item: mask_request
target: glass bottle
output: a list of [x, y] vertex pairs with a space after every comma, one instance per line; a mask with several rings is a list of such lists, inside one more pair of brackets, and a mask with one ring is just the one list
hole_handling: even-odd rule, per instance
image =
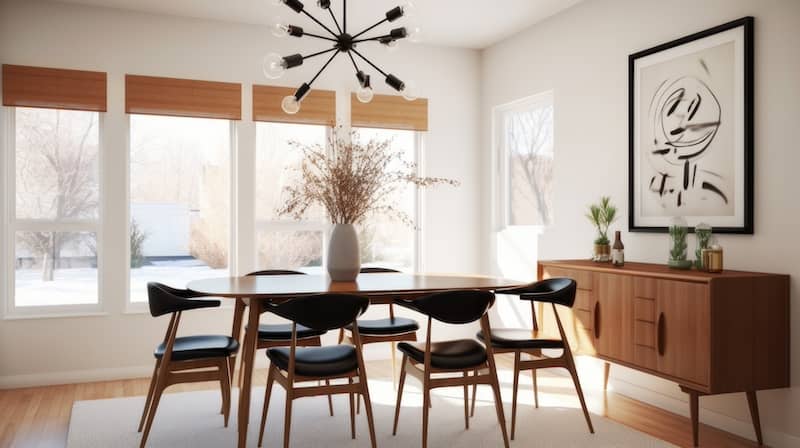
[[681, 217], [674, 217], [669, 227], [668, 231], [670, 238], [669, 256], [668, 265], [670, 268], [681, 269], [690, 269], [692, 265], [691, 261], [687, 259], [687, 249], [688, 245], [687, 241], [689, 229], [685, 219]]
[[615, 266], [624, 266], [624, 245], [621, 240], [621, 232], [616, 230], [615, 235], [615, 239], [614, 243], [612, 247], [611, 254], [612, 264]]
[[707, 268], [704, 264], [703, 257], [703, 250], [709, 248], [711, 244], [712, 231], [712, 227], [705, 223], [700, 223], [695, 226], [695, 233], [697, 241], [697, 245], [695, 253], [695, 267], [699, 270], [703, 270]]

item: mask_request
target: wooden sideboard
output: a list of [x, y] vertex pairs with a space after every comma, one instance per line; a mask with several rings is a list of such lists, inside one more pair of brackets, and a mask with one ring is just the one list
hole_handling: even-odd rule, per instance
[[[700, 395], [746, 392], [757, 439], [762, 444], [756, 390], [790, 387], [789, 337], [789, 277], [785, 275], [732, 271], [716, 274], [694, 271], [673, 270], [657, 264], [627, 263], [622, 267], [584, 260], [540, 261], [538, 268], [538, 278], [568, 277], [576, 280], [578, 288], [575, 304], [571, 310], [559, 310], [569, 342], [576, 353], [594, 356], [607, 361], [604, 379], [607, 385], [609, 361], [676, 382], [689, 395], [694, 443], [698, 444], [698, 405]], [[549, 307], [540, 307], [537, 316], [540, 327], [548, 331], [555, 331], [555, 323]]]

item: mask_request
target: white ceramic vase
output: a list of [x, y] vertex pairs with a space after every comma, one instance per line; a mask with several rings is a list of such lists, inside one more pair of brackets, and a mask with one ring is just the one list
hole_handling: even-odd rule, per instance
[[333, 230], [331, 234], [327, 255], [327, 269], [330, 276], [333, 281], [354, 281], [360, 272], [360, 253], [357, 234], [354, 224], [334, 224]]

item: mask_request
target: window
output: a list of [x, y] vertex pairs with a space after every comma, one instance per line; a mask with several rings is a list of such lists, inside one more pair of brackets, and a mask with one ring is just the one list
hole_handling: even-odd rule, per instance
[[[417, 267], [418, 242], [416, 225], [418, 225], [418, 188], [410, 184], [396, 192], [392, 201], [414, 224], [408, 225], [395, 218], [378, 215], [369, 218], [359, 229], [359, 243], [361, 247], [361, 265], [386, 267], [413, 272]], [[358, 137], [364, 141], [375, 139], [384, 140], [391, 140], [391, 149], [403, 153], [405, 162], [416, 167], [418, 156], [420, 135], [416, 131], [367, 128], [358, 128]], [[403, 168], [399, 166], [390, 168]]]
[[153, 281], [183, 287], [192, 280], [209, 277], [229, 276], [231, 229], [231, 122], [227, 120], [146, 115], [130, 115], [130, 302], [143, 302], [147, 300], [146, 283]]
[[285, 187], [297, 177], [297, 170], [302, 159], [302, 151], [292, 141], [304, 145], [326, 145], [329, 128], [321, 125], [258, 122], [256, 126], [257, 132], [256, 171], [257, 269], [300, 269], [307, 272], [322, 272], [326, 224], [325, 211], [320, 207], [314, 208], [307, 213], [305, 219], [298, 221], [286, 216], [278, 216], [277, 209], [283, 204]]
[[494, 121], [495, 135], [498, 140], [499, 180], [499, 188], [501, 209], [504, 224], [510, 226], [526, 225], [543, 226], [551, 224], [553, 220], [552, 187], [553, 173], [553, 107], [552, 94], [548, 92], [507, 105], [496, 108]]
[[94, 112], [16, 107], [9, 109], [14, 151], [13, 157], [8, 157], [9, 175], [9, 240], [13, 248], [13, 263], [14, 275], [9, 283], [10, 311], [29, 311], [46, 308], [50, 310], [60, 307], [98, 307], [98, 266], [100, 258], [98, 240], [100, 205], [99, 169], [100, 165], [100, 115]]

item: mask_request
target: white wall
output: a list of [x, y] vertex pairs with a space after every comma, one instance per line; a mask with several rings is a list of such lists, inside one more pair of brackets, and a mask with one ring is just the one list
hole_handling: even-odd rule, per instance
[[[108, 71], [108, 112], [104, 116], [102, 181], [105, 188], [102, 231], [105, 250], [101, 295], [107, 313], [100, 316], [50, 319], [0, 320], [0, 387], [129, 376], [133, 373], [150, 375], [153, 348], [163, 335], [167, 321], [125, 311], [127, 180], [126, 151], [128, 121], [124, 111], [124, 75], [128, 73], [243, 83], [243, 120], [237, 123], [239, 177], [245, 185], [253, 183], [255, 128], [251, 118], [251, 83], [268, 84], [261, 73], [261, 59], [268, 51], [312, 53], [322, 47], [307, 39], [275, 40], [264, 27], [143, 14], [39, 1], [0, 1], [0, 63]], [[430, 131], [425, 135], [424, 173], [461, 180], [460, 188], [444, 187], [425, 193], [423, 215], [423, 270], [443, 272], [477, 272], [479, 268], [479, 178], [479, 52], [468, 50], [408, 45], [391, 54], [378, 46], [365, 50], [381, 66], [407, 80], [416, 80], [422, 96], [429, 97]], [[239, 191], [238, 225], [239, 251], [234, 262], [240, 273], [253, 268], [253, 191]], [[340, 111], [346, 113], [349, 95], [356, 85], [353, 70], [347, 58], [338, 58], [314, 86], [337, 91]], [[230, 310], [191, 312], [182, 328], [188, 333], [230, 330]], [[325, 60], [314, 59], [279, 81], [284, 85], [297, 86], [311, 77]], [[379, 93], [391, 93], [382, 82], [375, 82]], [[378, 356], [388, 356], [388, 347], [378, 347]]]
[[[627, 57], [634, 52], [747, 15], [755, 16], [755, 236], [724, 236], [719, 239], [725, 250], [725, 267], [792, 274], [792, 375], [795, 385], [800, 381], [800, 333], [796, 323], [800, 317], [800, 302], [797, 295], [800, 276], [800, 206], [797, 201], [800, 184], [796, 171], [800, 163], [800, 153], [797, 149], [797, 125], [800, 117], [800, 2], [794, 0], [676, 0], [662, 1], [622, 0], [588, 0], [482, 52], [483, 165], [488, 167], [491, 159], [490, 124], [492, 107], [553, 88], [555, 99], [555, 224], [544, 231], [539, 242], [540, 259], [586, 258], [592, 246], [593, 230], [583, 215], [587, 205], [605, 193], [627, 212], [628, 96]], [[800, 446], [800, 387], [758, 393], [766, 442], [772, 446]], [[688, 415], [688, 403], [675, 384], [620, 368], [612, 368], [612, 388]], [[754, 438], [744, 394], [701, 398], [701, 420]], [[663, 263], [668, 253], [666, 234], [628, 234], [626, 212], [614, 228], [622, 230], [628, 260]], [[490, 260], [492, 230], [489, 220], [484, 220], [484, 260]], [[484, 170], [483, 205], [487, 210], [491, 202], [489, 169]], [[596, 369], [588, 368], [582, 376], [592, 382]]]

